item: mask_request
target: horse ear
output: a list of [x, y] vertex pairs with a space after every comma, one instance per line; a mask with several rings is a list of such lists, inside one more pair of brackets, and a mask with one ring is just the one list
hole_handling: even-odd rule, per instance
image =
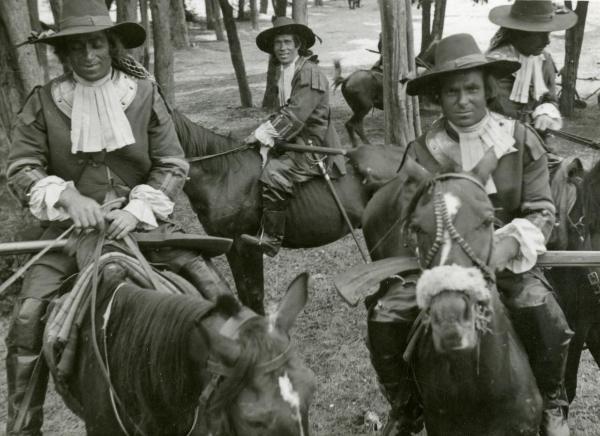
[[426, 169], [421, 165], [415, 161], [412, 157], [408, 155], [405, 159], [401, 171], [406, 171], [409, 177], [419, 183], [423, 182], [431, 178], [432, 174]]
[[485, 185], [488, 180], [490, 176], [497, 166], [498, 162], [495, 152], [491, 147], [479, 162], [476, 167], [471, 170], [472, 175], [478, 179], [481, 183]]
[[222, 335], [216, 330], [209, 327], [206, 327], [197, 321], [196, 328], [191, 330], [189, 349], [193, 360], [199, 362], [205, 362], [207, 357], [206, 348], [206, 342], [208, 342], [208, 350], [227, 366], [233, 366], [239, 358], [241, 351], [241, 347], [238, 342], [228, 337]]
[[584, 173], [584, 168], [582, 162], [578, 157], [572, 159], [572, 161], [568, 164], [567, 171], [569, 181], [573, 182], [576, 178], [580, 177], [583, 177]]
[[308, 299], [308, 289], [310, 285], [310, 276], [308, 272], [303, 272], [295, 278], [289, 286], [274, 318], [275, 322], [275, 327], [286, 333], [288, 333], [300, 312], [306, 304]]

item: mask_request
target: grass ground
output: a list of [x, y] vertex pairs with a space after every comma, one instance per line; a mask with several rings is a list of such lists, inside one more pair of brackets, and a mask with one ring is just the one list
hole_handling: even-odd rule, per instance
[[[311, 434], [322, 436], [378, 435], [365, 421], [366, 412], [373, 412], [383, 419], [386, 411], [386, 402], [378, 390], [363, 338], [366, 327], [364, 309], [346, 307], [334, 290], [332, 276], [362, 261], [349, 236], [335, 243], [311, 250], [284, 250], [274, 259], [266, 260], [267, 307], [275, 307], [287, 285], [299, 271], [309, 270], [315, 279], [309, 302], [297, 322], [293, 337], [307, 362], [317, 375], [318, 388], [311, 412]], [[236, 83], [232, 72], [226, 43], [212, 42], [198, 42], [195, 47], [176, 54], [177, 105], [194, 119], [222, 131], [232, 131], [241, 135], [251, 129], [265, 114], [257, 108], [240, 108]], [[328, 77], [333, 75], [331, 59], [341, 56], [346, 75], [352, 69], [349, 65], [369, 65], [378, 58], [363, 49], [376, 47], [379, 17], [376, 3], [364, 2], [362, 9], [349, 11], [345, 1], [328, 1], [323, 8], [310, 8], [309, 13], [311, 25], [324, 40], [324, 45], [315, 48], [322, 58], [322, 65]], [[583, 359], [577, 398], [571, 410], [570, 421], [574, 436], [600, 436], [600, 373], [586, 351]], [[483, 48], [494, 29], [485, 19], [489, 6], [500, 4], [500, 0], [490, 0], [491, 5], [471, 6], [469, 0], [449, 0], [447, 32], [472, 31]], [[267, 57], [256, 49], [253, 43], [256, 33], [244, 22], [239, 28], [250, 85], [256, 105], [262, 98]], [[66, 409], [57, 395], [50, 389], [46, 404], [45, 435], [84, 435], [82, 423]], [[0, 241], [11, 240], [27, 219], [3, 188], [0, 192]], [[566, 130], [593, 138], [600, 137], [599, 109], [595, 103], [580, 111], [567, 123]], [[332, 95], [332, 118], [344, 142], [349, 143], [343, 124], [351, 115], [339, 92]], [[177, 206], [178, 218], [189, 231], [202, 231], [185, 198], [181, 198]], [[596, 161], [596, 152], [570, 144], [557, 144], [558, 151], [564, 155], [575, 153], [584, 159], [588, 168]], [[383, 115], [377, 111], [366, 119], [366, 131], [375, 143], [382, 141]], [[596, 64], [600, 57], [595, 47], [584, 46], [584, 77], [594, 76]], [[1, 302], [0, 332], [7, 332], [9, 301]], [[6, 403], [6, 389], [4, 365], [0, 365], [0, 405]], [[0, 279], [5, 278], [15, 266], [12, 262], [0, 257]], [[589, 41], [598, 41], [598, 27], [591, 10]], [[580, 91], [583, 96], [591, 94], [598, 82], [582, 81]], [[552, 42], [551, 49], [558, 60], [562, 42], [559, 34]], [[3, 430], [6, 411], [3, 406], [0, 410], [0, 435]], [[217, 262], [222, 271], [229, 272], [224, 259], [218, 258]], [[0, 341], [0, 359], [5, 355], [4, 343]], [[415, 19], [418, 24], [419, 12], [415, 10]], [[265, 20], [260, 28], [269, 26]]]

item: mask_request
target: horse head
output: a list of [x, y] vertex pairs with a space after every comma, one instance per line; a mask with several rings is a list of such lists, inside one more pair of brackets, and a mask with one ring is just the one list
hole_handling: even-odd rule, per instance
[[459, 351], [470, 351], [477, 346], [479, 333], [486, 333], [492, 312], [491, 305], [491, 297], [487, 282], [479, 269], [473, 267], [469, 268], [453, 265], [443, 265], [424, 271], [417, 285], [417, 303], [424, 312], [431, 329], [433, 342], [435, 350], [442, 354]]
[[425, 310], [430, 322], [435, 350], [442, 353], [460, 350], [471, 350], [478, 342], [478, 333], [486, 330], [491, 312], [489, 282], [493, 281], [494, 275], [489, 265], [493, 246], [494, 210], [484, 185], [498, 161], [493, 153], [488, 153], [471, 173], [447, 173], [438, 175], [422, 183], [409, 206], [406, 227], [408, 238], [415, 246], [417, 255], [424, 272], [417, 284], [417, 302], [420, 308]]
[[[298, 276], [289, 287], [276, 313], [268, 319], [257, 315], [248, 309], [235, 305], [226, 310], [232, 315], [218, 330], [199, 323], [197, 332], [208, 342], [211, 356], [208, 362], [208, 369], [217, 380], [222, 376], [222, 381], [216, 386], [209, 410], [209, 416], [216, 416], [209, 425], [213, 434], [241, 435], [248, 436], [308, 435], [308, 410], [315, 387], [315, 376], [295, 353], [290, 342], [289, 332], [297, 316], [307, 302], [308, 274], [304, 273]], [[195, 344], [190, 347], [195, 360], [201, 365], [206, 363], [205, 353]], [[193, 343], [199, 339], [191, 337]]]

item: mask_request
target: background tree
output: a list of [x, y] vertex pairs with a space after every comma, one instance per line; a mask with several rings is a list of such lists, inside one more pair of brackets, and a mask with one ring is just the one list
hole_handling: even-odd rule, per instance
[[[420, 4], [422, 11], [421, 34], [421, 53], [424, 53], [433, 41], [437, 39], [438, 40], [442, 38], [444, 25], [447, 0], [420, 0]], [[434, 10], [433, 25], [431, 22], [431, 15], [432, 5], [436, 6]]]
[[[584, 30], [586, 21], [589, 1], [578, 1], [575, 11], [578, 17], [577, 25], [566, 31], [565, 44], [565, 58], [564, 67], [562, 71], [562, 88], [560, 96], [560, 111], [565, 116], [572, 116], [574, 109], [574, 104], [577, 93], [576, 89], [579, 61], [584, 34]], [[565, 6], [572, 10], [572, 1], [565, 1]]]
[[[48, 62], [47, 54], [48, 52], [48, 48], [46, 44], [36, 44], [35, 47], [39, 63], [42, 69], [43, 77], [43, 81], [46, 82], [49, 80]], [[38, 4], [38, 0], [28, 0], [28, 6], [30, 22], [31, 27], [33, 31], [38, 32], [42, 32], [42, 27], [39, 18]]]
[[150, 42], [152, 38], [152, 33], [149, 22], [148, 7], [148, 0], [139, 0], [139, 5], [141, 25], [143, 26], [146, 32], [147, 37], [142, 49], [142, 52], [139, 60], [146, 69], [149, 69], [150, 57], [149, 48]]
[[[223, 28], [223, 24], [221, 16], [221, 12], [218, 0], [205, 0], [206, 9], [207, 17], [207, 28], [215, 31], [217, 41], [225, 41], [225, 36]], [[208, 14], [210, 9], [210, 15]]]
[[185, 17], [185, 9], [184, 0], [170, 0], [169, 16], [169, 20], [171, 32], [171, 41], [174, 48], [179, 49], [188, 48], [190, 45], [187, 25]]
[[252, 97], [248, 83], [245, 68], [241, 47], [233, 14], [233, 9], [227, 0], [219, 0], [221, 10], [227, 35], [232, 63], [234, 68], [240, 94], [241, 103], [243, 107], [252, 107]]
[[[262, 107], [267, 110], [275, 110], [278, 106], [278, 96], [276, 91], [276, 87], [278, 79], [278, 71], [275, 57], [271, 55], [269, 58], [267, 73], [265, 93], [263, 97]], [[274, 16], [286, 16], [287, 4], [287, 0], [273, 0]]]
[[414, 139], [416, 134], [420, 133], [420, 120], [418, 114], [418, 98], [408, 97], [403, 86], [399, 90], [399, 81], [411, 77], [415, 72], [412, 23], [411, 0], [379, 0], [382, 34], [383, 70], [384, 117], [385, 143], [398, 145], [404, 148]]
[[154, 53], [154, 74], [162, 89], [163, 94], [169, 104], [173, 105], [175, 100], [174, 91], [174, 56], [171, 41], [171, 31], [169, 21], [169, 8], [170, 0], [151, 0], [152, 22]]
[[298, 23], [308, 25], [308, 19], [307, 0], [292, 0], [292, 18]]
[[[28, 2], [17, 0], [1, 0], [0, 5], [0, 160], [5, 163], [14, 116], [22, 105], [26, 97], [34, 87], [43, 83], [43, 76], [35, 47], [28, 44], [15, 49], [16, 45], [26, 40], [31, 32], [31, 25]], [[2, 172], [4, 169], [4, 164], [2, 164]]]
[[267, 14], [268, 8], [268, 0], [260, 0], [259, 12], [263, 14]]
[[258, 21], [258, 13], [257, 0], [249, 0], [250, 4], [251, 21], [253, 30], [257, 30], [259, 28]]

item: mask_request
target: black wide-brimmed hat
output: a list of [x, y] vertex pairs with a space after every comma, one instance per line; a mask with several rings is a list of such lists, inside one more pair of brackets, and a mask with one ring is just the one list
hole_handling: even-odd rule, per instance
[[495, 24], [505, 28], [534, 32], [548, 32], [561, 30], [565, 30], [575, 25], [577, 21], [577, 15], [572, 11], [565, 8], [556, 9], [552, 1], [548, 0], [517, 0], [511, 5], [506, 5], [498, 6], [492, 9], [489, 14], [489, 20]]
[[64, 40], [64, 38], [83, 34], [109, 30], [118, 35], [125, 48], [129, 49], [137, 47], [143, 44], [146, 38], [146, 33], [144, 28], [139, 24], [132, 22], [113, 23], [103, 0], [64, 0], [62, 7], [60, 19], [57, 25], [57, 31], [53, 33], [43, 36], [31, 41], [35, 43], [41, 42], [54, 45]]
[[276, 17], [273, 22], [273, 27], [265, 30], [258, 34], [256, 38], [256, 44], [261, 51], [272, 54], [273, 48], [273, 41], [276, 36], [285, 34], [288, 35], [297, 35], [300, 39], [304, 41], [305, 48], [309, 48], [313, 46], [317, 37], [312, 30], [306, 25], [296, 23], [292, 18], [286, 17]]
[[461, 71], [473, 69], [479, 69], [486, 70], [498, 77], [503, 77], [519, 70], [521, 64], [515, 61], [501, 60], [489, 60], [480, 50], [472, 35], [468, 34], [455, 34], [442, 39], [438, 43], [435, 50], [434, 63], [431, 69], [420, 76], [407, 82], [407, 93], [410, 95], [430, 94], [433, 86], [437, 86], [437, 80], [442, 76]]

